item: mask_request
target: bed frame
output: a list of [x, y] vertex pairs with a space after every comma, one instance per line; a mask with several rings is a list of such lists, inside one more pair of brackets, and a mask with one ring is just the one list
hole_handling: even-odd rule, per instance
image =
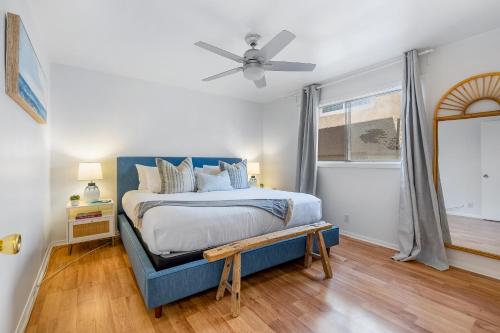
[[[155, 166], [155, 157], [117, 157], [117, 185], [118, 225], [122, 241], [126, 250], [140, 290], [146, 306], [154, 309], [157, 317], [162, 314], [161, 306], [218, 286], [224, 264], [224, 260], [209, 262], [205, 259], [201, 259], [170, 268], [156, 271], [125, 215], [121, 203], [124, 193], [138, 188], [138, 178], [135, 163], [150, 166]], [[278, 242], [273, 244], [248, 251], [241, 254], [242, 259], [241, 276], [245, 276], [304, 256], [306, 247], [306, 235]], [[235, 163], [242, 160], [238, 158], [215, 158], [193, 157], [193, 164], [196, 168], [205, 165], [218, 165], [219, 159], [228, 163]], [[339, 231], [336, 226], [322, 232], [327, 249], [339, 243]], [[177, 166], [185, 157], [160, 157]], [[312, 247], [317, 250], [316, 242]]]

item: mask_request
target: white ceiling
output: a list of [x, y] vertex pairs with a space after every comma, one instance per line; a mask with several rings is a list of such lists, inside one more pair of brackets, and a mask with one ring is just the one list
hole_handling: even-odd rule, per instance
[[[301, 0], [254, 0], [250, 1], [210, 0], [186, 0], [176, 1], [154, 0], [84, 0], [32, 0], [30, 4], [46, 33], [50, 60], [53, 62], [157, 82], [259, 102], [267, 102], [290, 93], [308, 83], [319, 82], [356, 69], [394, 57], [408, 49], [432, 47], [500, 27], [500, 0], [325, 0], [321, 1]], [[312, 62], [318, 65], [312, 73], [267, 72], [267, 88], [258, 89], [240, 73], [210, 82], [201, 82], [202, 78], [236, 67], [238, 64], [194, 46], [194, 42], [201, 40], [240, 55], [248, 48], [243, 39], [247, 32], [257, 32], [263, 36], [261, 46], [284, 28], [292, 32], [298, 37], [273, 60]]]

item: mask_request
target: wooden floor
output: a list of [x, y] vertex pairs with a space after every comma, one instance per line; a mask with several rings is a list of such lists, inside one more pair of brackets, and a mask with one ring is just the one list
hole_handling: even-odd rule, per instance
[[454, 245], [482, 251], [494, 254], [500, 255], [500, 222], [458, 216], [452, 215], [448, 215], [448, 221], [452, 243]]
[[[292, 262], [243, 278], [241, 316], [233, 319], [230, 314], [230, 297], [226, 296], [219, 302], [215, 301], [215, 289], [166, 306], [162, 319], [155, 319], [153, 312], [145, 309], [122, 245], [100, 249], [44, 283], [41, 288], [30, 319], [27, 332], [256, 332], [493, 332], [500, 332], [500, 281], [483, 277], [456, 269], [440, 272], [417, 263], [401, 263], [390, 260], [393, 251], [343, 237], [340, 245], [332, 249], [333, 279], [324, 281], [321, 261], [315, 261], [309, 271], [302, 269], [302, 261]], [[55, 249], [50, 264], [49, 273], [59, 266], [98, 245], [74, 246], [72, 258], [68, 256], [65, 248]]]

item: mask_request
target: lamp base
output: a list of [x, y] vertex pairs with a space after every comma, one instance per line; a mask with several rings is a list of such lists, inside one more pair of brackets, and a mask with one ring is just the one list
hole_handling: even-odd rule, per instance
[[257, 187], [257, 180], [255, 176], [251, 176], [249, 180], [248, 181], [250, 187]]
[[100, 196], [100, 191], [96, 184], [92, 182], [90, 184], [89, 182], [87, 186], [84, 190], [83, 196], [85, 202], [90, 203], [99, 200]]

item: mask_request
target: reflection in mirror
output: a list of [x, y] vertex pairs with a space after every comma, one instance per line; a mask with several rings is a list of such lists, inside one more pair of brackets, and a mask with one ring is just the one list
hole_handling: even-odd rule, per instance
[[442, 121], [438, 122], [439, 167], [452, 244], [458, 246], [493, 254], [500, 255], [500, 116]]

